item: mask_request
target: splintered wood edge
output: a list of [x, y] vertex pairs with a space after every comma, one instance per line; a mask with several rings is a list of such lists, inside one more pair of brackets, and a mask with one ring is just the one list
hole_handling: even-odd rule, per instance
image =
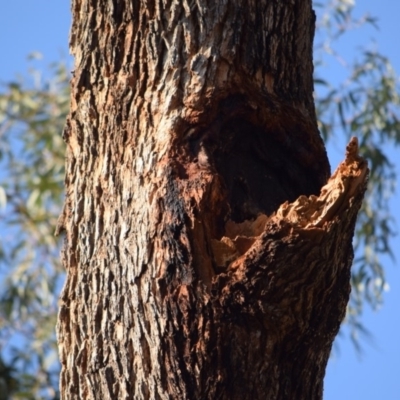
[[334, 219], [336, 215], [340, 214], [342, 208], [347, 206], [351, 200], [359, 192], [364, 190], [368, 175], [367, 161], [358, 155], [358, 138], [352, 137], [346, 148], [346, 153], [345, 160], [341, 162], [326, 184], [322, 188], [319, 196], [300, 196], [295, 202], [291, 203], [285, 202], [272, 217], [275, 221], [283, 220], [301, 228], [323, 227], [328, 222]]
[[346, 148], [345, 160], [341, 162], [326, 184], [322, 188], [319, 196], [301, 196], [292, 203], [286, 202], [270, 217], [260, 214], [255, 221], [245, 221], [239, 224], [229, 221], [226, 226], [226, 235], [220, 240], [212, 239], [212, 247], [215, 260], [220, 267], [227, 267], [248, 251], [264, 231], [267, 220], [275, 223], [286, 222], [294, 228], [305, 230], [318, 228], [323, 229], [325, 225], [341, 213], [342, 209], [348, 207], [354, 197], [364, 190], [368, 177], [367, 161], [358, 155], [358, 141], [356, 137], [352, 137]]

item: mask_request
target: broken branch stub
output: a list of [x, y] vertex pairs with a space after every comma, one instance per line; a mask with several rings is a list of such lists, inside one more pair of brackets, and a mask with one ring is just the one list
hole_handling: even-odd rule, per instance
[[[301, 196], [295, 201], [291, 203], [287, 202], [281, 205], [277, 211], [269, 217], [260, 213], [254, 221], [245, 221], [239, 224], [229, 220], [225, 227], [225, 235], [219, 240], [212, 239], [212, 248], [216, 262], [219, 267], [228, 266], [229, 269], [237, 269], [244, 260], [246, 254], [257, 240], [261, 240], [267, 224], [279, 226], [289, 224], [293, 231], [302, 232], [307, 238], [319, 229], [327, 229], [326, 225], [335, 221], [340, 224], [339, 218], [347, 212], [349, 207], [354, 208], [355, 204], [359, 208], [365, 189], [368, 176], [367, 162], [358, 155], [358, 141], [354, 136], [347, 146], [345, 159], [338, 167], [326, 184], [321, 190], [320, 195]], [[354, 204], [355, 199], [359, 200]]]

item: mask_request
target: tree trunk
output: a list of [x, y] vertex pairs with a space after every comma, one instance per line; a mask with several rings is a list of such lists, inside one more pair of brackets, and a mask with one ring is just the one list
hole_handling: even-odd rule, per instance
[[70, 112], [64, 134], [67, 145], [66, 201], [58, 229], [67, 232], [62, 257], [68, 275], [62, 294], [57, 328], [61, 362], [61, 391], [63, 399], [321, 399], [325, 369], [333, 341], [345, 313], [350, 290], [350, 270], [353, 254], [351, 240], [367, 177], [366, 163], [358, 156], [356, 138], [349, 144], [345, 160], [329, 181], [328, 159], [317, 128], [313, 99], [312, 50], [315, 17], [309, 0], [210, 1], [142, 0], [72, 0], [73, 21], [70, 48], [75, 57]]

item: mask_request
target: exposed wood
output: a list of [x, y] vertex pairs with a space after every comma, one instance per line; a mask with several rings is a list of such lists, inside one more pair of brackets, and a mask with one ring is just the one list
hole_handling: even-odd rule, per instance
[[68, 274], [61, 300], [57, 331], [62, 366], [61, 391], [63, 399], [321, 399], [326, 362], [348, 302], [354, 224], [363, 194], [367, 173], [366, 164], [357, 154], [356, 140], [350, 142], [345, 160], [328, 182], [329, 164], [317, 127], [313, 101], [312, 46], [315, 18], [309, 1], [213, 1], [73, 0], [73, 22], [70, 47], [75, 58], [70, 111], [64, 134], [67, 145], [66, 201], [58, 229], [66, 231], [62, 259]]

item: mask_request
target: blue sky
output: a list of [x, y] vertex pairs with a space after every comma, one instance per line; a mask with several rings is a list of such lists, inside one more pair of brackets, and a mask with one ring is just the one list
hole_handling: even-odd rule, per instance
[[[325, 383], [325, 400], [358, 400], [400, 400], [400, 268], [389, 260], [385, 260], [387, 279], [390, 285], [390, 291], [385, 294], [384, 305], [378, 313], [367, 308], [362, 320], [373, 336], [372, 343], [362, 342], [365, 352], [359, 357], [349, 339], [343, 338], [338, 341], [340, 351], [329, 362]], [[28, 69], [27, 55], [35, 50], [45, 55], [43, 60], [34, 62], [36, 67], [45, 69], [50, 62], [68, 58], [68, 41], [70, 21], [70, 0], [51, 1], [47, 0], [14, 0], [2, 2], [0, 18], [0, 46], [2, 57], [0, 65], [0, 82], [11, 81], [17, 73], [24, 74]], [[376, 1], [370, 0], [358, 1], [359, 14], [368, 11], [379, 18], [379, 31], [370, 29], [352, 32], [343, 45], [342, 54], [346, 57], [352, 57], [355, 53], [355, 46], [368, 43], [373, 37], [379, 50], [390, 58], [397, 72], [400, 73], [400, 26], [399, 22], [400, 10], [400, 2], [385, 0]], [[339, 79], [342, 73], [340, 64], [333, 62], [326, 69], [325, 80], [332, 81]], [[328, 150], [333, 170], [344, 155], [344, 147], [338, 153], [338, 146], [330, 146]], [[392, 201], [392, 208], [397, 220], [397, 228], [400, 232], [400, 198], [399, 193]], [[396, 163], [398, 173], [400, 177], [400, 149], [387, 149], [392, 162]], [[399, 237], [393, 241], [396, 258], [400, 261]]]

